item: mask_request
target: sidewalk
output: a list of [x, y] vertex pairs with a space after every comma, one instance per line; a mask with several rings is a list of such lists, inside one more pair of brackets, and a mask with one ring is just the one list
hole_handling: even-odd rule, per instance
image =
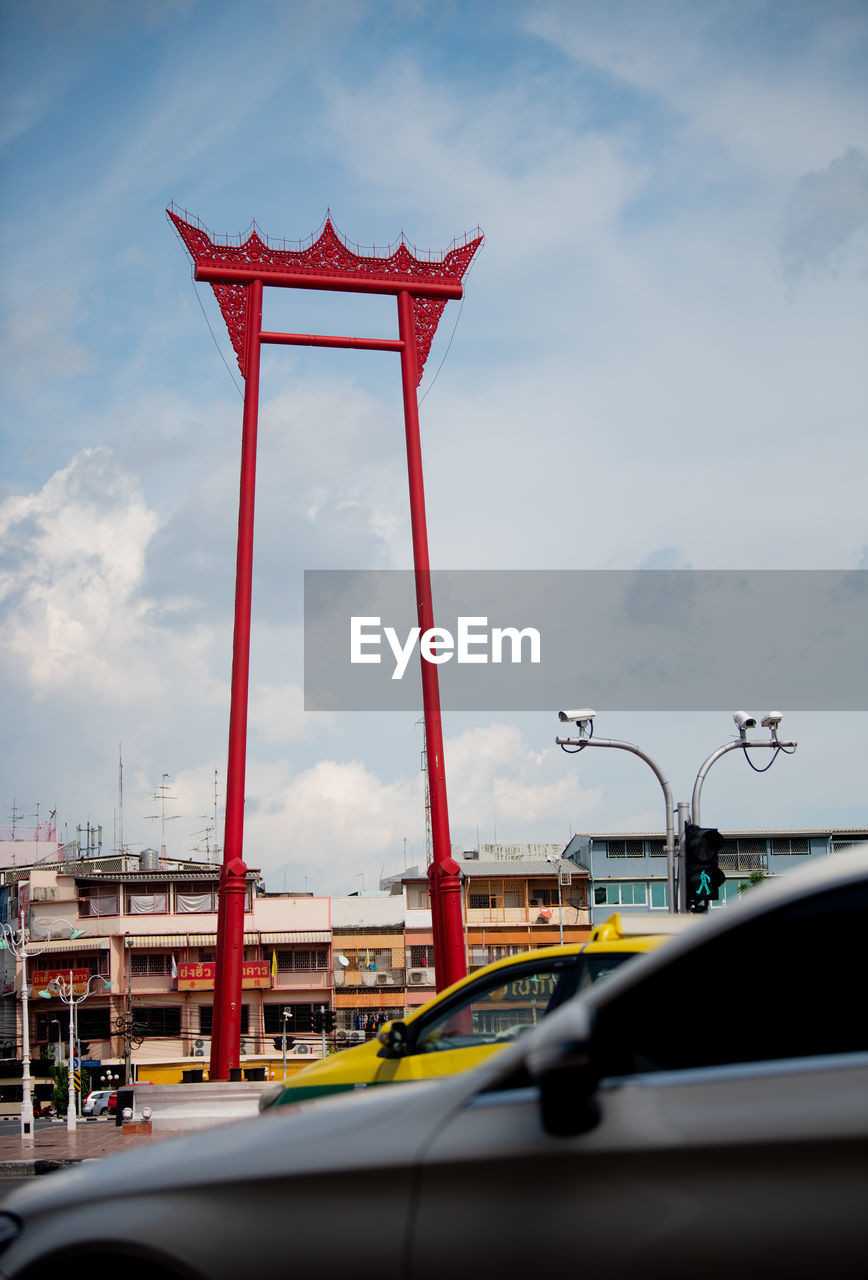
[[74, 1132], [69, 1132], [64, 1120], [36, 1130], [32, 1142], [21, 1141], [20, 1133], [0, 1135], [0, 1175], [23, 1177], [45, 1173], [86, 1160], [97, 1159], [176, 1135], [169, 1131], [158, 1131], [150, 1134], [128, 1133], [112, 1119], [84, 1120], [78, 1123]]

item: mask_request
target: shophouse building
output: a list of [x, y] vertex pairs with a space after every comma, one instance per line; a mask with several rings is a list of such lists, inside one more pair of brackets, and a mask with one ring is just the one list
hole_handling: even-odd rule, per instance
[[[489, 845], [470, 851], [457, 851], [455, 856], [460, 868], [468, 971], [521, 952], [547, 946], [586, 941], [590, 933], [586, 868], [563, 858], [560, 845]], [[403, 902], [407, 967], [406, 1006], [408, 1011], [429, 999], [434, 990], [433, 939], [427, 868], [414, 867], [382, 881], [383, 888]]]
[[[383, 893], [361, 893], [331, 899], [336, 1021], [336, 1044], [344, 1046], [372, 1037], [384, 1022], [404, 1016], [406, 1006], [407, 960], [404, 905], [401, 897]], [[434, 994], [433, 979], [427, 994]]]
[[[99, 1072], [154, 1080], [179, 1079], [184, 1071], [207, 1070], [213, 1018], [219, 867], [169, 860], [147, 850], [142, 855], [7, 868], [0, 889], [0, 915], [13, 922], [25, 903], [30, 927], [31, 1044], [35, 1055], [43, 1048], [64, 1055], [69, 1035], [69, 1008], [56, 995], [40, 998], [53, 977], [71, 978], [77, 995], [95, 974], [112, 983], [107, 994], [99, 983], [76, 1009], [83, 1058]], [[333, 1006], [330, 899], [306, 894], [267, 894], [257, 871], [248, 872], [242, 984], [242, 1058], [247, 1071], [266, 1078], [278, 1070], [285, 1009], [289, 1011], [295, 1043], [289, 1057], [296, 1062], [321, 1053], [321, 1038], [312, 1031], [312, 1012], [319, 1005]], [[3, 1025], [16, 1027], [15, 1039], [21, 1044], [17, 1023], [21, 972], [8, 952], [4, 952]]]

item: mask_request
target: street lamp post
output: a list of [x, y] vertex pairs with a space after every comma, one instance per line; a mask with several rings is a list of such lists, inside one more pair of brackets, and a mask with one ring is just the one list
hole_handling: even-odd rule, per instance
[[[594, 711], [588, 708], [578, 711], [560, 711], [560, 722], [575, 722], [579, 737], [557, 737], [555, 743], [572, 755], [590, 746], [621, 749], [633, 753], [646, 762], [656, 775], [664, 793], [669, 912], [674, 913], [687, 910], [687, 892], [685, 876], [676, 874], [675, 808], [670, 786], [660, 769], [650, 756], [631, 743], [597, 738], [593, 734]], [[678, 853], [683, 854], [684, 826], [688, 820], [698, 826], [700, 815], [700, 801], [703, 782], [711, 766], [724, 755], [733, 750], [743, 750], [749, 763], [748, 749], [771, 749], [775, 753], [770, 762], [759, 773], [769, 769], [779, 753], [793, 754], [797, 747], [796, 741], [780, 741], [777, 731], [783, 717], [780, 712], [769, 712], [761, 721], [762, 727], [770, 730], [770, 740], [747, 739], [747, 731], [756, 727], [756, 719], [738, 710], [733, 716], [739, 734], [738, 738], [723, 745], [710, 755], [700, 768], [695, 780], [691, 805], [681, 802], [677, 806], [678, 830]]]
[[103, 992], [108, 991], [112, 985], [110, 980], [98, 975], [90, 975], [83, 991], [76, 996], [72, 969], [67, 979], [58, 977], [51, 980], [46, 988], [38, 993], [42, 998], [49, 999], [56, 995], [69, 1009], [69, 1049], [67, 1127], [68, 1131], [74, 1132], [76, 1128], [76, 1111], [74, 1077], [74, 1049], [75, 1027], [78, 1006], [92, 993], [92, 984], [98, 981], [103, 983]]
[[7, 922], [0, 922], [0, 949], [8, 949], [21, 963], [22, 1045], [22, 1103], [20, 1119], [22, 1141], [34, 1142], [34, 1117], [32, 1097], [32, 1080], [30, 1070], [29, 998], [27, 971], [27, 959], [40, 956], [51, 940], [51, 931], [56, 924], [65, 925], [70, 931], [71, 939], [81, 935], [82, 931], [73, 928], [68, 920], [53, 921], [49, 929], [49, 936], [42, 947], [34, 950], [28, 936], [29, 931], [25, 924], [25, 908], [19, 911], [18, 928]]
[[291, 1009], [284, 1007], [282, 1011], [282, 1047], [283, 1069], [283, 1080], [285, 1081], [287, 1077], [287, 1021], [292, 1018]]

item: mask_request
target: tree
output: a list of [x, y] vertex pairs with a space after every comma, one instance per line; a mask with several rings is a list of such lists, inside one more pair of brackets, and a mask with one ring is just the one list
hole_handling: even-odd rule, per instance
[[749, 875], [748, 880], [739, 884], [737, 892], [740, 894], [753, 887], [768, 878], [764, 872], [759, 870], [754, 870]]

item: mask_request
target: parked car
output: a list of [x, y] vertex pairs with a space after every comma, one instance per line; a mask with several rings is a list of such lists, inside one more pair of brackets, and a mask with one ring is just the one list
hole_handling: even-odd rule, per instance
[[96, 1090], [89, 1092], [82, 1106], [82, 1115], [89, 1115], [98, 1116], [108, 1113], [112, 1096], [112, 1091], [108, 1090]]
[[384, 1024], [375, 1039], [308, 1065], [284, 1081], [268, 1087], [260, 1097], [260, 1110], [369, 1086], [431, 1079], [470, 1069], [502, 1049], [575, 994], [610, 973], [631, 957], [653, 949], [699, 917], [617, 913], [594, 929], [588, 942], [543, 948], [496, 961], [459, 980], [403, 1019]]
[[524, 1280], [530, 1269], [570, 1268], [605, 1277], [731, 1280], [733, 1275], [780, 1274], [791, 1280], [861, 1273], [868, 1244], [868, 1022], [864, 1015], [864, 940], [868, 933], [868, 854], [843, 854], [758, 887], [699, 926], [632, 962], [551, 1013], [539, 1026], [472, 1071], [410, 1089], [368, 1089], [353, 1097], [322, 1098], [29, 1181], [6, 1198], [0, 1217], [0, 1273], [9, 1280], [31, 1280], [110, 1267], [127, 1280], [231, 1280], [255, 1267], [277, 1275], [350, 1271], [357, 1279], [442, 1280], [443, 1274]]

